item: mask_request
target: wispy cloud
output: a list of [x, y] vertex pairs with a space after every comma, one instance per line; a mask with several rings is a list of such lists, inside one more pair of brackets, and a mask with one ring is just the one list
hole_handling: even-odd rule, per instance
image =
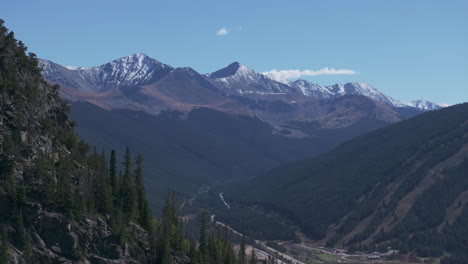
[[337, 69], [325, 67], [325, 68], [318, 70], [279, 70], [275, 69], [265, 72], [261, 73], [275, 80], [285, 82], [289, 79], [299, 78], [303, 76], [307, 76], [328, 75], [353, 75], [358, 73], [354, 70], [344, 69]]
[[225, 27], [222, 27], [222, 28], [216, 31], [216, 35], [221, 36], [229, 34], [229, 30]]

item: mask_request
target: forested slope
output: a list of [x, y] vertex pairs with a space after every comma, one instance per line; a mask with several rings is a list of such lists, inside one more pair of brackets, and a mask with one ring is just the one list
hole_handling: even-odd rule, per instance
[[[272, 127], [258, 118], [240, 115], [235, 115], [206, 108], [194, 109], [185, 116], [179, 112], [168, 112], [155, 116], [140, 111], [122, 110], [105, 110], [97, 106], [84, 102], [76, 102], [71, 105], [71, 119], [78, 123], [77, 132], [88, 143], [107, 150], [114, 148], [123, 153], [127, 145], [145, 157], [144, 166], [147, 172], [146, 185], [150, 191], [149, 198], [154, 210], [160, 211], [163, 199], [163, 193], [169, 188], [185, 193], [193, 193], [204, 184], [211, 184], [216, 181], [233, 181], [252, 178], [286, 162], [308, 158], [328, 150], [345, 139], [374, 128], [375, 121], [365, 122], [342, 129], [318, 130], [315, 137], [294, 138], [282, 136]], [[385, 123], [378, 124], [383, 127]]]
[[462, 104], [440, 110], [426, 113], [416, 117], [358, 137], [341, 145], [333, 150], [314, 159], [297, 162], [277, 168], [234, 191], [227, 194], [227, 198], [247, 204], [257, 203], [281, 213], [298, 224], [313, 239], [322, 239], [330, 245], [362, 247], [386, 246], [390, 245], [405, 250], [417, 250], [422, 255], [440, 255], [444, 250], [450, 252], [467, 252], [466, 227], [468, 210], [466, 193], [468, 189], [468, 104]]

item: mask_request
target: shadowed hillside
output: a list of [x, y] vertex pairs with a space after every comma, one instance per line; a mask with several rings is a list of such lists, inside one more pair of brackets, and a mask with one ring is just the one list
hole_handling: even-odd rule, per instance
[[462, 104], [418, 116], [358, 137], [339, 146], [332, 151], [312, 159], [293, 163], [279, 167], [243, 186], [241, 191], [231, 191], [227, 197], [232, 200], [248, 204], [256, 203], [278, 212], [300, 225], [301, 229], [312, 238], [322, 240], [330, 245], [358, 247], [380, 247], [390, 246], [404, 250], [416, 250], [421, 255], [441, 255], [444, 250], [451, 252], [466, 252], [466, 226], [468, 211], [467, 201], [468, 181], [466, 174], [468, 166], [468, 104]]

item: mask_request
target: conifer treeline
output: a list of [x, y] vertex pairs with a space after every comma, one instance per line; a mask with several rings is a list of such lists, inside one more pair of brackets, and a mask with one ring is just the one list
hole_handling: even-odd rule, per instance
[[251, 262], [246, 262], [245, 239], [243, 241], [239, 251], [236, 253], [231, 242], [232, 236], [228, 229], [221, 230], [219, 227], [216, 232], [210, 232], [209, 229], [210, 220], [206, 211], [199, 216], [199, 241], [184, 236], [183, 223], [180, 219], [177, 210], [178, 206], [175, 193], [171, 191], [168, 194], [165, 203], [162, 216], [157, 225], [153, 238], [151, 252], [154, 254], [151, 258], [151, 263], [164, 264], [174, 263], [174, 258], [179, 260], [179, 262], [184, 262], [192, 264], [240, 264], [257, 263], [255, 256], [250, 256]]
[[154, 227], [152, 215], [145, 195], [145, 191], [143, 179], [143, 158], [140, 154], [133, 160], [129, 149], [127, 148], [124, 156], [123, 171], [119, 171], [117, 165], [117, 159], [115, 150], [111, 151], [110, 158], [108, 164], [104, 152], [98, 154], [95, 149], [89, 159], [88, 166], [90, 173], [87, 184], [90, 188], [84, 193], [86, 204], [85, 211], [89, 213], [98, 213], [102, 215], [109, 216], [112, 226], [125, 241], [127, 224], [132, 222], [138, 224], [146, 230], [151, 231]]
[[[35, 197], [42, 202], [44, 209], [63, 213], [71, 219], [78, 220], [95, 215], [99, 215], [107, 219], [122, 245], [133, 239], [130, 226], [133, 222], [147, 230], [150, 240], [150, 247], [147, 253], [148, 264], [168, 264], [173, 262], [196, 264], [238, 264], [257, 263], [255, 256], [247, 256], [246, 251], [245, 239], [243, 239], [239, 250], [235, 251], [231, 239], [231, 231], [218, 229], [216, 235], [209, 231], [210, 220], [206, 211], [200, 215], [200, 232], [198, 241], [189, 238], [183, 229], [183, 223], [178, 213], [177, 194], [172, 191], [168, 192], [162, 214], [159, 219], [153, 217], [145, 194], [143, 166], [143, 158], [140, 154], [133, 160], [129, 148], [124, 155], [122, 171], [118, 170], [117, 153], [113, 149], [108, 160], [104, 152], [98, 154], [95, 149], [87, 158], [81, 157], [87, 166], [86, 173], [80, 183], [73, 183], [68, 173], [73, 170], [71, 160], [63, 159], [55, 163], [46, 155], [40, 155], [30, 177], [37, 179], [42, 179], [43, 183], [37, 191], [25, 185], [12, 184], [11, 189], [6, 189], [9, 193], [12, 204], [10, 222], [15, 230], [14, 234], [6, 235], [6, 228], [0, 228], [0, 263], [8, 258], [8, 249], [12, 244], [27, 252], [31, 249], [32, 239], [23, 214], [25, 201]], [[50, 175], [49, 171], [57, 171], [56, 180]], [[1, 185], [8, 185], [4, 180]], [[9, 242], [8, 237], [13, 238]]]

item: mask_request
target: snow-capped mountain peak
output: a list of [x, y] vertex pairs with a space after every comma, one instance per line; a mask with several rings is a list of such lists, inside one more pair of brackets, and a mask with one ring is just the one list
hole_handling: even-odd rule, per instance
[[104, 82], [105, 83], [112, 83], [119, 84], [124, 83], [138, 85], [150, 80], [155, 72], [162, 70], [166, 72], [172, 70], [172, 67], [159, 62], [142, 53], [137, 53], [132, 55], [118, 59], [98, 67]]
[[240, 77], [246, 77], [254, 75], [257, 73], [253, 70], [244, 65], [243, 65], [238, 62], [233, 62], [226, 67], [207, 75], [209, 78], [218, 79], [227, 78], [235, 76]]
[[124, 65], [135, 68], [140, 69], [146, 66], [150, 67], [154, 65], [165, 65], [154, 59], [150, 58], [150, 57], [143, 53], [137, 53], [130, 55], [113, 61], [107, 64], [119, 64]]
[[319, 99], [328, 99], [333, 97], [333, 93], [331, 92], [327, 89], [317, 84], [302, 79], [298, 79], [298, 80], [289, 83], [290, 86], [295, 87], [300, 90], [303, 94], [303, 95], [313, 97]]
[[406, 107], [417, 108], [426, 111], [435, 110], [446, 107], [451, 106], [448, 104], [444, 104], [436, 103], [425, 100], [417, 100], [413, 101], [395, 101], [395, 106], [398, 107]]
[[272, 95], [297, 93], [297, 90], [290, 86], [273, 80], [262, 74], [256, 72], [248, 67], [237, 62], [235, 62], [230, 64], [226, 67], [212, 73], [206, 75], [214, 84], [223, 90], [228, 94], [251, 94]]
[[99, 66], [93, 67], [61, 66], [46, 60], [41, 60], [40, 63], [43, 68], [43, 74], [46, 79], [59, 82], [64, 74], [71, 76], [68, 80], [77, 80], [66, 84], [73, 87], [85, 90], [90, 90], [84, 86], [88, 86], [97, 87], [98, 91], [104, 91], [125, 86], [139, 86], [159, 79], [173, 69], [171, 66], [162, 63], [142, 53], [137, 53], [132, 55], [120, 58]]
[[301, 90], [304, 95], [313, 97], [319, 99], [328, 99], [340, 97], [346, 95], [362, 95], [368, 97], [392, 107], [410, 107], [425, 111], [432, 110], [436, 110], [447, 106], [449, 105], [435, 103], [424, 100], [410, 101], [412, 102], [402, 101], [398, 101], [387, 95], [386, 95], [368, 83], [366, 82], [351, 82], [343, 84], [337, 84], [323, 87], [319, 85], [305, 80], [299, 79], [290, 83], [291, 86], [296, 87]]
[[376, 89], [376, 88], [365, 82], [351, 82], [344, 84], [337, 84], [330, 86], [324, 87], [336, 96], [335, 97], [339, 96], [348, 95], [361, 95], [369, 97], [377, 101], [384, 103], [388, 105], [392, 105], [395, 100]]

